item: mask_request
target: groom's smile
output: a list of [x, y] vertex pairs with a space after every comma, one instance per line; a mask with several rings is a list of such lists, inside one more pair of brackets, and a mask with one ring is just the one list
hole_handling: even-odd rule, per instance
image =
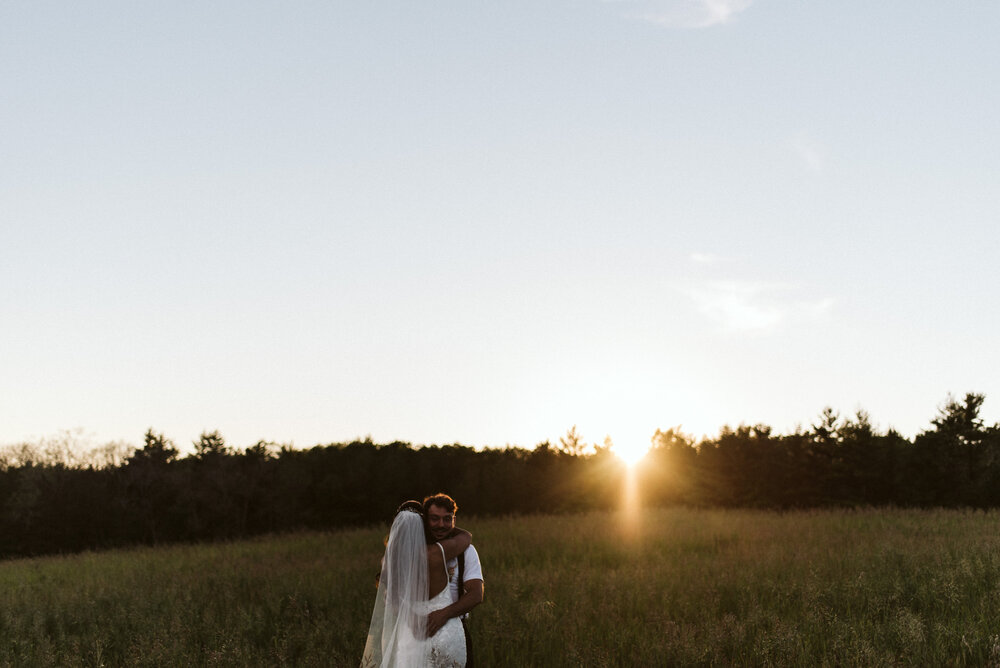
[[454, 514], [446, 509], [432, 503], [427, 510], [427, 520], [429, 529], [432, 536], [435, 540], [440, 540], [448, 537], [454, 527]]

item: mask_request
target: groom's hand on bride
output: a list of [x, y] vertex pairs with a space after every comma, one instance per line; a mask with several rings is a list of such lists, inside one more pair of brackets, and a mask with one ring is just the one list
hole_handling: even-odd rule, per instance
[[431, 612], [428, 616], [427, 621], [427, 637], [431, 637], [447, 622], [450, 617], [444, 608]]

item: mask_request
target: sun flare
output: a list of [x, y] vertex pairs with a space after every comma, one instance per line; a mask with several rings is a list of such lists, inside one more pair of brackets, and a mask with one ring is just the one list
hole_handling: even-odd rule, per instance
[[616, 445], [614, 451], [616, 455], [627, 467], [632, 468], [636, 467], [648, 453], [648, 448], [636, 445], [626, 446], [620, 446]]

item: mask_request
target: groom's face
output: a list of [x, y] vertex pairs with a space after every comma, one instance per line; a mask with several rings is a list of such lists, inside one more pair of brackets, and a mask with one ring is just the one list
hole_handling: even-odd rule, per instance
[[432, 537], [436, 540], [445, 539], [454, 527], [454, 513], [438, 505], [433, 504], [428, 507], [427, 518], [428, 524]]

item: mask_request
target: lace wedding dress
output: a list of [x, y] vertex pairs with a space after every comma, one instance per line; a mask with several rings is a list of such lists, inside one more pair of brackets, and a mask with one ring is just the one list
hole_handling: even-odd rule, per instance
[[[448, 620], [446, 624], [427, 640], [429, 653], [427, 665], [436, 668], [463, 668], [466, 664], [466, 648], [464, 630], [460, 618], [455, 617]], [[449, 587], [445, 586], [443, 590], [433, 598], [425, 603], [427, 613], [449, 606], [452, 602]]]

